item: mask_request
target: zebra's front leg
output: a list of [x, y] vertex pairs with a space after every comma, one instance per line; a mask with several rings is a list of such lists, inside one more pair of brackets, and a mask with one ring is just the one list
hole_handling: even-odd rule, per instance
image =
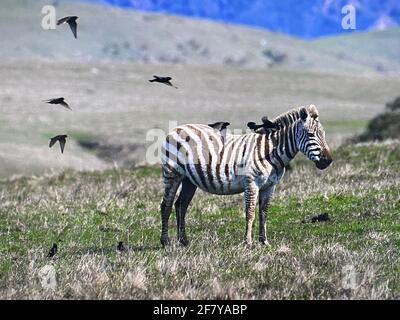
[[188, 207], [194, 195], [197, 188], [196, 186], [192, 184], [188, 178], [184, 178], [182, 182], [182, 188], [179, 197], [175, 203], [176, 215], [177, 227], [177, 231], [178, 241], [184, 246], [186, 246], [190, 243], [187, 239], [185, 228], [185, 218]]
[[271, 198], [275, 189], [275, 185], [273, 186], [268, 188], [264, 190], [260, 190], [259, 195], [259, 239], [260, 243], [265, 245], [269, 245], [266, 235], [266, 223], [267, 213], [270, 201]]
[[246, 221], [246, 241], [248, 245], [252, 244], [252, 227], [255, 216], [256, 203], [257, 203], [258, 188], [254, 182], [255, 181], [248, 181], [245, 190], [244, 195], [245, 199]]
[[178, 188], [181, 182], [182, 178], [164, 175], [164, 194], [163, 199], [161, 205], [161, 219], [162, 225], [161, 236], [160, 241], [163, 246], [169, 245], [170, 242], [168, 234], [168, 223], [173, 204], [174, 199]]

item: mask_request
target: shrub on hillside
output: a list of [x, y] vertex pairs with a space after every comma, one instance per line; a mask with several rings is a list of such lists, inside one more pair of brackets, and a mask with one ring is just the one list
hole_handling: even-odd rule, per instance
[[361, 142], [375, 140], [393, 139], [400, 138], [400, 96], [393, 101], [386, 104], [386, 108], [383, 113], [378, 115], [371, 120], [368, 124], [366, 131], [356, 138], [356, 140]]

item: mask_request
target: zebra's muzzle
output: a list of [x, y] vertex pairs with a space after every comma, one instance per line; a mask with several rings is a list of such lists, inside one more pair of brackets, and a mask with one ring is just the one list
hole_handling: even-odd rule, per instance
[[320, 157], [322, 158], [318, 161], [315, 161], [316, 167], [321, 170], [326, 169], [332, 162], [333, 161], [331, 157]]

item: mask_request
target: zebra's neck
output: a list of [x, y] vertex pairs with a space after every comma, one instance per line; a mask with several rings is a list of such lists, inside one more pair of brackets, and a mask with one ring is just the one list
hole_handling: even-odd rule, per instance
[[270, 151], [269, 157], [271, 162], [276, 169], [280, 170], [287, 166], [291, 160], [295, 157], [299, 150], [296, 138], [297, 121], [287, 126], [283, 127], [277, 131], [269, 133], [267, 141], [273, 147]]

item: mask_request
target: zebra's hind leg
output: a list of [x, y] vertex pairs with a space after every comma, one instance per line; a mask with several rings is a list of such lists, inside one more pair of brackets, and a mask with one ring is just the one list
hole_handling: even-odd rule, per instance
[[161, 205], [161, 215], [162, 227], [161, 236], [160, 240], [162, 245], [165, 246], [170, 244], [168, 233], [168, 223], [174, 200], [175, 196], [183, 177], [177, 174], [172, 171], [163, 168], [164, 192], [163, 199]]
[[194, 184], [193, 185], [187, 177], [182, 180], [182, 188], [179, 196], [175, 204], [176, 214], [177, 228], [177, 232], [178, 240], [182, 245], [186, 246], [190, 243], [187, 239], [185, 228], [185, 218], [188, 207], [194, 195], [197, 188]]

